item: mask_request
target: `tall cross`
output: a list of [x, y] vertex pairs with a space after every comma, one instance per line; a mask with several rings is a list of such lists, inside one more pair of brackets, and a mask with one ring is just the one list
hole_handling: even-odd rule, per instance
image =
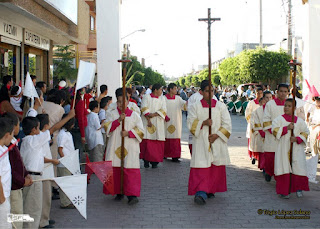
[[[202, 21], [206, 21], [204, 22], [208, 23], [208, 64], [209, 76], [208, 74], [209, 82], [209, 119], [211, 119], [211, 103], [212, 95], [211, 90], [212, 86], [211, 73], [211, 24], [215, 21], [219, 21], [222, 19], [220, 18], [211, 18], [211, 8], [208, 8], [208, 17], [206, 18], [201, 18], [197, 20]], [[209, 128], [209, 135], [211, 135], [211, 128]]]

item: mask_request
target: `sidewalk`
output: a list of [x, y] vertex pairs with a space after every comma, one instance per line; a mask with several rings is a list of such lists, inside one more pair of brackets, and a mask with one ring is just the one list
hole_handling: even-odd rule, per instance
[[[88, 186], [87, 220], [83, 219], [75, 209], [59, 209], [59, 200], [52, 201], [52, 209], [51, 218], [56, 220], [56, 228], [180, 228], [287, 228], [320, 227], [320, 184], [310, 184], [311, 192], [305, 192], [303, 198], [299, 199], [293, 193], [288, 200], [278, 198], [275, 192], [275, 183], [274, 179], [269, 183], [265, 182], [262, 173], [257, 169], [257, 165], [252, 165], [247, 152], [247, 139], [245, 138], [246, 122], [243, 116], [236, 116], [232, 115], [233, 131], [229, 141], [229, 151], [231, 159], [231, 165], [227, 167], [228, 192], [222, 193], [217, 193], [215, 198], [208, 200], [206, 206], [198, 206], [193, 203], [193, 196], [187, 196], [190, 156], [188, 146], [188, 132], [184, 118], [182, 145], [182, 162], [178, 164], [167, 160], [160, 164], [158, 169], [145, 169], [141, 163], [142, 188], [140, 202], [134, 206], [128, 206], [126, 198], [121, 202], [115, 202], [112, 196], [105, 196], [102, 192], [102, 185], [93, 174], [91, 182]], [[291, 211], [298, 210], [311, 211], [310, 219], [275, 219], [275, 215], [266, 215], [279, 210]]]

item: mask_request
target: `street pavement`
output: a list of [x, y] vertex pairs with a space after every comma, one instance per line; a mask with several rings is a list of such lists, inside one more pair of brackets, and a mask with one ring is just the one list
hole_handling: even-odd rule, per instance
[[[229, 152], [231, 160], [231, 165], [227, 167], [227, 177], [228, 191], [224, 193], [217, 193], [214, 198], [208, 200], [206, 205], [201, 206], [194, 205], [193, 196], [187, 196], [190, 156], [188, 145], [188, 137], [189, 133], [187, 129], [185, 115], [183, 120], [182, 153], [182, 163], [174, 163], [167, 159], [156, 169], [145, 169], [141, 162], [141, 178], [142, 182], [140, 202], [133, 206], [129, 206], [126, 198], [120, 202], [114, 201], [112, 196], [107, 196], [102, 193], [102, 185], [94, 174], [88, 187], [87, 210], [87, 221], [74, 209], [59, 209], [59, 199], [52, 202], [51, 218], [56, 221], [55, 228], [320, 228], [320, 184], [310, 184], [310, 192], [304, 192], [304, 197], [299, 199], [292, 193], [290, 199], [281, 199], [276, 195], [274, 178], [270, 183], [266, 182], [257, 165], [252, 165], [247, 152], [247, 140], [245, 136], [246, 122], [243, 116], [232, 115], [233, 132], [229, 140]], [[284, 216], [282, 211], [291, 211], [293, 215], [288, 212], [288, 216], [308, 216], [310, 219], [277, 219], [276, 217]], [[318, 165], [318, 181], [320, 170]]]

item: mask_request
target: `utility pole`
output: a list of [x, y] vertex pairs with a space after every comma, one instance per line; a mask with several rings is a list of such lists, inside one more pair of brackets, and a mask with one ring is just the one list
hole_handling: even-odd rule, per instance
[[260, 0], [259, 4], [260, 10], [260, 42], [259, 43], [260, 47], [263, 47], [263, 43], [262, 36], [263, 38], [262, 31], [262, 0]]
[[291, 57], [292, 53], [292, 4], [291, 0], [288, 0], [288, 53]]

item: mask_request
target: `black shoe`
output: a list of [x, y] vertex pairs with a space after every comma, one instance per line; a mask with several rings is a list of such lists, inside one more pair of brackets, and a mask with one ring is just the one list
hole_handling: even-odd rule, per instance
[[178, 163], [182, 162], [178, 159], [180, 158], [172, 158], [172, 162]]
[[256, 159], [254, 157], [252, 160], [252, 161], [253, 166], [256, 162]]
[[268, 174], [266, 172], [265, 176], [265, 180], [268, 182], [270, 182], [272, 177]]
[[54, 228], [54, 226], [49, 224], [49, 225], [42, 227], [43, 228]]
[[117, 201], [121, 201], [124, 197], [125, 196], [121, 194], [117, 194], [114, 200]]
[[154, 169], [158, 167], [158, 165], [156, 164], [152, 164], [152, 168]]
[[207, 193], [207, 197], [210, 198], [214, 198], [216, 196], [212, 193]]
[[131, 205], [137, 204], [139, 201], [137, 197], [135, 196], [128, 196], [128, 204]]
[[49, 224], [51, 225], [55, 224], [55, 220], [49, 220]]
[[144, 160], [144, 168], [149, 168], [150, 166], [149, 165], [149, 161]]
[[207, 203], [206, 202], [201, 196], [195, 196], [194, 201], [195, 203], [199, 205], [203, 205]]

